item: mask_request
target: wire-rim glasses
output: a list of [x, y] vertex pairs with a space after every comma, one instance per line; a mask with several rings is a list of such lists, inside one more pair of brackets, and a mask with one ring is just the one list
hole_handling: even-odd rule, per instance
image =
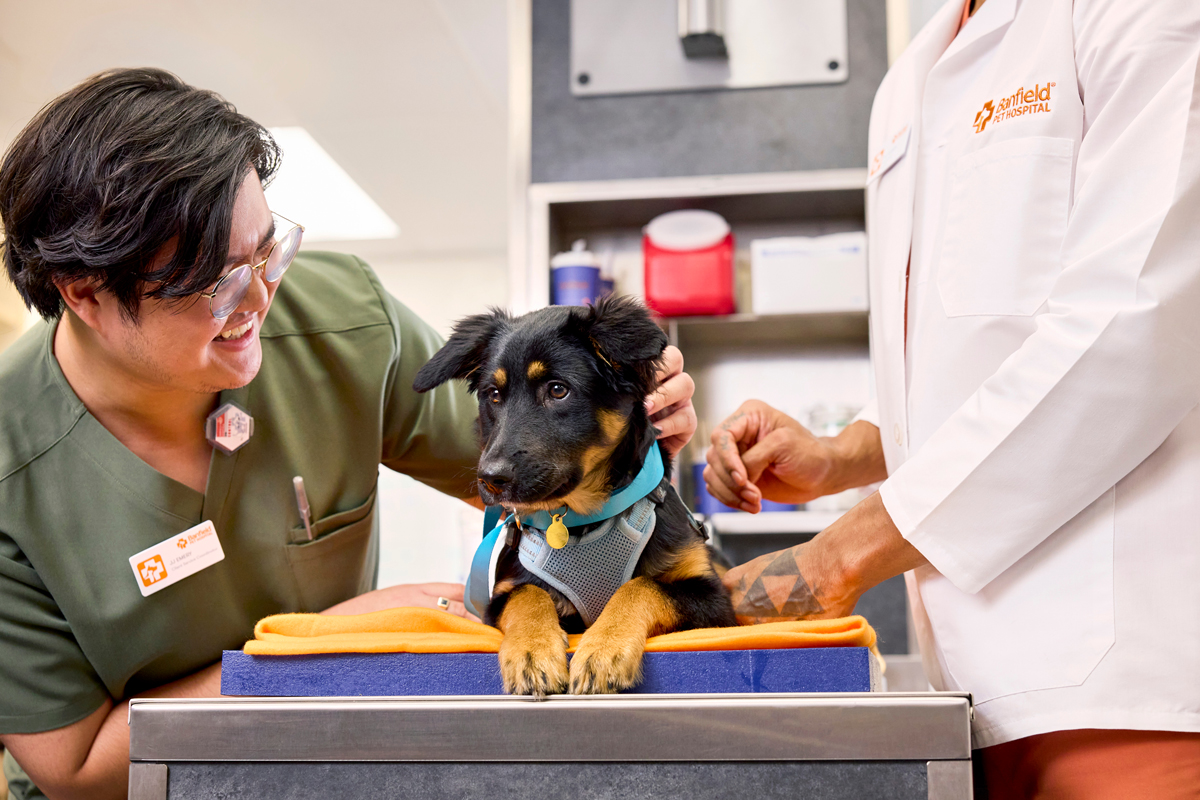
[[292, 226], [281, 236], [276, 236], [267, 257], [257, 265], [243, 264], [233, 268], [219, 280], [210, 292], [200, 292], [199, 296], [209, 299], [210, 311], [215, 319], [222, 320], [228, 318], [242, 302], [249, 290], [254, 271], [259, 270], [265, 283], [275, 283], [281, 278], [293, 261], [299, 249], [304, 231], [303, 226], [273, 211], [272, 215]]

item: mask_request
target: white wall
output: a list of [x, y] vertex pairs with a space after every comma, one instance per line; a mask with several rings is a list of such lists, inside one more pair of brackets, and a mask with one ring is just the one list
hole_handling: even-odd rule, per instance
[[[407, 477], [381, 466], [378, 492], [382, 539], [379, 585], [432, 581], [463, 582], [481, 535], [483, 513], [459, 500], [447, 497]], [[446, 336], [455, 320], [491, 305], [503, 305], [506, 260], [503, 254], [486, 257], [449, 256], [441, 259], [382, 261], [372, 263], [386, 289]]]

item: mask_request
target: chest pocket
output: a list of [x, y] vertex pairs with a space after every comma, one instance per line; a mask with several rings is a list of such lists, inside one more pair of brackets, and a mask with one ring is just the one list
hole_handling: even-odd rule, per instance
[[946, 202], [947, 209], [937, 264], [937, 284], [946, 315], [952, 317], [975, 315], [1030, 316], [1046, 301], [1061, 270], [1060, 250], [1066, 231], [1070, 199], [1074, 141], [1065, 138], [1031, 137], [1000, 142], [960, 158], [954, 166]]
[[318, 612], [373, 588], [377, 562], [377, 547], [374, 539], [376, 494], [373, 490], [366, 502], [352, 509], [319, 519], [313, 523], [314, 541], [304, 541], [306, 533], [302, 526], [291, 529], [292, 543], [286, 546], [287, 556], [298, 585], [299, 595], [307, 612]]

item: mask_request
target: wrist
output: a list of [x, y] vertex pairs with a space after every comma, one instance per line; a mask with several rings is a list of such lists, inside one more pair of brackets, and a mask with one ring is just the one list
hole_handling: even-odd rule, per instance
[[877, 492], [859, 504], [811, 541], [825, 573], [829, 578], [829, 590], [832, 595], [856, 599], [869, 589], [887, 579], [928, 563], [926, 559], [905, 539], [893, 522]]
[[840, 435], [833, 437], [821, 437], [819, 441], [825, 450], [826, 472], [820, 488], [822, 496], [836, 494], [859, 485], [855, 479], [857, 468], [857, 456], [855, 443]]
[[850, 615], [858, 600], [868, 587], [860, 585], [860, 577], [855, 567], [855, 559], [846, 551], [840, 539], [828, 529], [807, 543], [807, 569], [810, 573], [807, 578], [814, 588], [814, 594], [823, 607], [838, 616]]
[[822, 437], [818, 439], [826, 449], [828, 466], [827, 475], [823, 484], [823, 494], [832, 494], [884, 480], [887, 476], [877, 427], [870, 423], [860, 421], [849, 426], [834, 437]]

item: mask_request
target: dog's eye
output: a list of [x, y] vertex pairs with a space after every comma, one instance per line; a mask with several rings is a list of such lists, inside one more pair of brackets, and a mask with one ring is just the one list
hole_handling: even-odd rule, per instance
[[494, 404], [498, 404], [501, 399], [501, 393], [498, 388], [492, 387], [494, 388], [489, 389], [487, 395], [490, 402]]
[[551, 397], [557, 400], [563, 399], [568, 396], [569, 391], [568, 387], [564, 384], [560, 382], [555, 381], [548, 384], [548, 392]]

